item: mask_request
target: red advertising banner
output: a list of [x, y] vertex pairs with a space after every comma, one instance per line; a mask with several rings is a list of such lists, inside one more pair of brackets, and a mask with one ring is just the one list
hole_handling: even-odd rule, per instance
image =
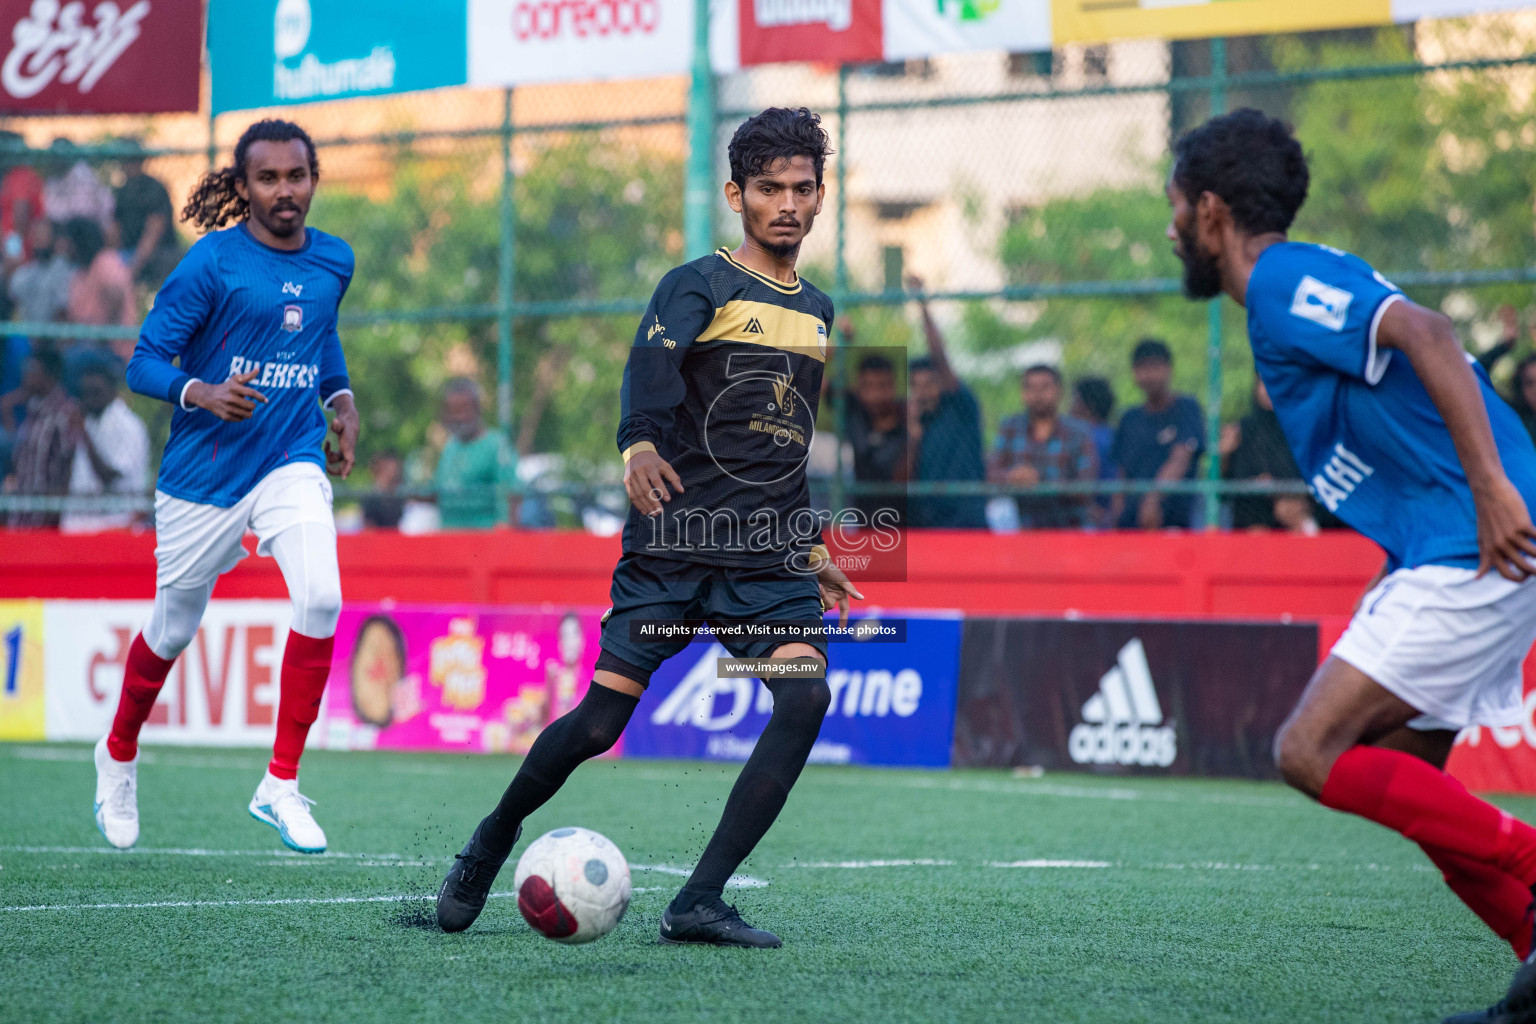
[[1480, 792], [1511, 793], [1536, 793], [1536, 657], [1528, 657], [1524, 664], [1524, 700], [1522, 714], [1518, 723], [1507, 727], [1472, 727], [1459, 734], [1446, 769], [1470, 789]]
[[803, 61], [835, 63], [861, 63], [882, 61], [884, 56], [881, 0], [739, 0], [740, 63], [744, 66], [774, 62]]
[[148, 113], [198, 110], [203, 3], [199, 0], [0, 0], [0, 113]]

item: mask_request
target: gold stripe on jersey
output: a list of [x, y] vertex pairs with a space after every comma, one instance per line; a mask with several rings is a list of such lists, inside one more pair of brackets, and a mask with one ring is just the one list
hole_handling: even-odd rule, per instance
[[717, 341], [730, 341], [766, 346], [808, 356], [825, 363], [825, 324], [815, 315], [772, 303], [742, 299], [732, 299], [716, 310], [714, 319], [695, 341], [700, 344]]
[[801, 281], [797, 273], [794, 284], [787, 284], [776, 279], [763, 274], [748, 267], [736, 260], [728, 249], [722, 247], [716, 252], [731, 265], [761, 282], [766, 284], [787, 295], [797, 294], [802, 290]]

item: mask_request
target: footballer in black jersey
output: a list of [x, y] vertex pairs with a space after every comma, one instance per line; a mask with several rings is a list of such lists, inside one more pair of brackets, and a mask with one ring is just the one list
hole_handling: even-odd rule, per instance
[[644, 624], [709, 621], [732, 656], [773, 662], [758, 668], [774, 699], [772, 714], [729, 796], [719, 825], [690, 878], [661, 918], [660, 941], [777, 948], [777, 935], [749, 926], [721, 899], [724, 884], [777, 818], [811, 751], [830, 701], [824, 639], [812, 633], [832, 606], [846, 622], [849, 598], [862, 598], [821, 545], [820, 521], [810, 506], [806, 470], [833, 316], [832, 301], [795, 272], [800, 246], [822, 206], [828, 140], [817, 115], [806, 109], [770, 108], [741, 124], [730, 143], [726, 199], [742, 220], [744, 242], [674, 269], [662, 278], [637, 331], [623, 379], [618, 444], [631, 503], [592, 685], [579, 705], [541, 733], [497, 806], [478, 826], [442, 885], [437, 904], [438, 923], [448, 932], [467, 929], [484, 907], [493, 880], [513, 848], [525, 817], [550, 799], [579, 764], [612, 748], [627, 724], [653, 671], [692, 640], [689, 629], [648, 640]]

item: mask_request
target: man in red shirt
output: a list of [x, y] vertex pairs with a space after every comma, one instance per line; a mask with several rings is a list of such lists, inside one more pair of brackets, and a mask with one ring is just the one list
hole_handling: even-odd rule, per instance
[[15, 263], [30, 257], [29, 230], [32, 222], [43, 215], [43, 179], [35, 169], [21, 161], [25, 140], [16, 132], [4, 131], [0, 133], [0, 169], [5, 169], [0, 181], [0, 248], [6, 263]]

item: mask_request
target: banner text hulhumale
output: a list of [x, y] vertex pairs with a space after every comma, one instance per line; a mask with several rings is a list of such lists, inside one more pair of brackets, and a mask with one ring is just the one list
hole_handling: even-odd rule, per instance
[[[882, 613], [887, 620], [898, 617], [907, 622], [905, 643], [835, 642], [830, 645], [828, 679], [833, 700], [810, 758], [815, 763], [947, 767], [950, 761], [956, 698], [961, 620], [958, 613]], [[771, 715], [772, 696], [760, 680], [717, 678], [717, 660], [728, 655], [718, 643], [700, 639], [658, 668], [624, 736], [627, 757], [692, 758], [745, 761]]]
[[599, 649], [599, 608], [528, 609], [487, 606], [422, 606], [348, 605], [340, 620], [325, 705], [316, 730], [330, 749], [374, 749], [525, 753], [543, 727], [575, 706], [589, 686]]
[[465, 0], [213, 0], [210, 6], [208, 35], [214, 112], [394, 93], [463, 84], [467, 81], [467, 16]]

